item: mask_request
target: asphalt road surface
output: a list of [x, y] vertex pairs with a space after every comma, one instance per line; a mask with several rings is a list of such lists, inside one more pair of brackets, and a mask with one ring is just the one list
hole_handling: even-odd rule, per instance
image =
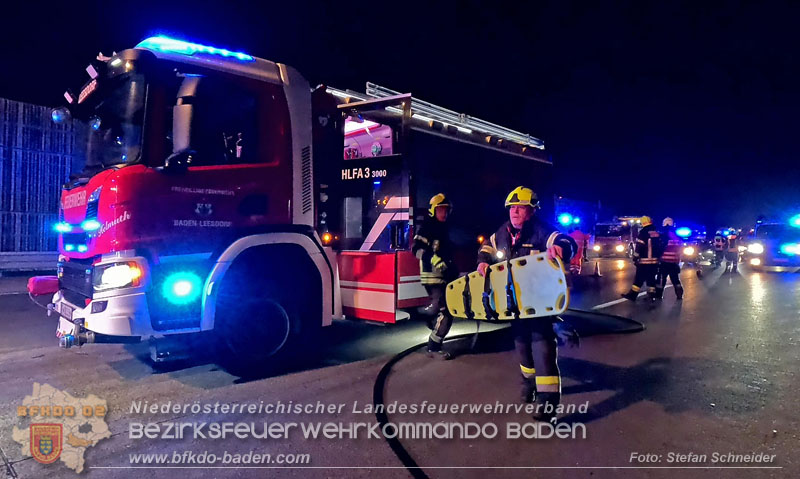
[[[365, 430], [377, 420], [366, 408], [373, 402], [373, 387], [382, 368], [394, 355], [425, 340], [429, 330], [419, 321], [388, 327], [341, 321], [325, 331], [325, 346], [312, 364], [287, 364], [284, 373], [246, 381], [226, 372], [200, 350], [194, 360], [155, 369], [149, 361], [148, 345], [93, 345], [61, 351], [54, 336], [55, 322], [24, 295], [0, 294], [0, 447], [6, 459], [8, 478], [75, 477], [62, 463], [39, 465], [11, 437], [12, 428], [23, 424], [16, 411], [35, 383], [48, 384], [79, 398], [93, 394], [108, 401], [107, 422], [113, 436], [86, 450], [84, 477], [413, 477], [556, 477], [800, 477], [800, 431], [798, 368], [800, 360], [800, 275], [708, 271], [700, 281], [691, 270], [684, 270], [685, 298], [678, 302], [671, 288], [660, 303], [616, 301], [632, 282], [633, 266], [622, 259], [601, 261], [602, 279], [590, 276], [593, 262], [573, 284], [571, 307], [635, 318], [647, 327], [643, 333], [585, 336], [579, 349], [560, 347], [564, 404], [588, 409], [562, 414], [562, 423], [572, 426], [577, 437], [526, 438], [513, 436], [515, 424], [534, 424], [526, 412], [503, 411], [388, 412], [391, 423], [473, 423], [483, 428], [492, 423], [498, 430], [495, 438], [402, 438], [393, 447], [383, 438], [370, 437]], [[393, 365], [383, 389], [385, 404], [412, 405], [518, 405], [518, 369], [508, 330], [485, 324], [473, 351], [465, 339], [446, 345], [460, 355], [453, 361], [432, 360], [421, 352], [413, 352]], [[345, 428], [342, 439], [305, 438], [299, 425], [284, 438], [248, 439], [131, 438], [136, 423], [205, 422], [254, 422], [258, 431], [266, 420], [270, 424], [306, 423], [365, 424], [354, 439]], [[134, 405], [146, 403], [160, 405], [268, 404], [325, 405], [335, 412], [224, 413], [220, 412], [136, 413]], [[227, 465], [197, 463], [202, 452], [219, 456], [252, 453], [270, 455], [271, 464]], [[182, 455], [196, 462], [143, 465], [135, 462], [151, 454]], [[730, 453], [775, 455], [768, 463], [742, 458], [720, 463]], [[475, 332], [475, 323], [457, 322], [450, 335]], [[419, 469], [406, 469], [410, 459]]]

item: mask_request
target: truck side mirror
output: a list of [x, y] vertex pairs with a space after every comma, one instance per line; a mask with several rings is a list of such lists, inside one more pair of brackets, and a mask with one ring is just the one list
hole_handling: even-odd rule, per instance
[[179, 152], [191, 149], [192, 127], [194, 112], [194, 106], [191, 104], [178, 104], [173, 107], [173, 123], [172, 127], [173, 139], [173, 152]]
[[[188, 161], [191, 156], [193, 146], [192, 136], [195, 119], [195, 100], [201, 77], [193, 76], [183, 78], [177, 97], [177, 103], [172, 108], [172, 127], [173, 153], [167, 160], [165, 167], [168, 169], [173, 169], [177, 167], [184, 168], [188, 165]], [[186, 165], [180, 165], [186, 162]]]

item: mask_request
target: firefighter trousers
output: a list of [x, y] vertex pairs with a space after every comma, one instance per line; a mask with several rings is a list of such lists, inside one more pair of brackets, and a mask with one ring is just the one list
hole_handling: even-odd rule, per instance
[[675, 288], [681, 286], [679, 275], [680, 273], [680, 263], [662, 262], [659, 268], [659, 272], [661, 280], [660, 282], [662, 290], [666, 285], [668, 278]]
[[662, 262], [659, 267], [660, 285], [657, 290], [657, 293], [660, 298], [663, 294], [663, 291], [666, 286], [667, 279], [669, 279], [675, 290], [677, 296], [682, 296], [682, 287], [679, 276], [680, 272], [680, 263]]
[[437, 316], [428, 341], [428, 349], [431, 351], [440, 351], [442, 347], [442, 343], [451, 328], [453, 322], [453, 318], [447, 310], [445, 296], [445, 284], [427, 284], [425, 287], [430, 297], [432, 307], [436, 308]]
[[735, 269], [738, 265], [739, 255], [738, 249], [734, 251], [727, 251], [725, 254], [726, 268], [730, 268], [732, 264]]
[[536, 402], [546, 408], [554, 408], [560, 403], [561, 389], [561, 382], [560, 373], [557, 362], [557, 341], [552, 322], [545, 318], [535, 319], [516, 319], [512, 321], [512, 331], [524, 383], [535, 377]]
[[642, 286], [647, 283], [649, 293], [655, 293], [657, 285], [656, 277], [658, 273], [658, 264], [640, 264], [636, 268], [634, 281], [632, 287], [632, 291], [637, 293], [641, 291]]

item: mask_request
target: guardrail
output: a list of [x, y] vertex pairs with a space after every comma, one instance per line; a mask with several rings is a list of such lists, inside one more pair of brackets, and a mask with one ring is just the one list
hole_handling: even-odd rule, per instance
[[4, 272], [25, 271], [55, 271], [58, 256], [58, 252], [4, 252], [0, 254], [0, 277]]

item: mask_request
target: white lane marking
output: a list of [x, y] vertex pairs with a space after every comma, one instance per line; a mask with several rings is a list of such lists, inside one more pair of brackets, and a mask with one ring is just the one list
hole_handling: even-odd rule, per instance
[[[597, 305], [591, 308], [593, 310], [603, 309], [614, 305], [619, 304], [628, 300], [624, 298], [619, 299]], [[648, 293], [645, 291], [640, 292], [637, 298], [647, 294]], [[672, 284], [670, 284], [665, 286], [665, 290], [672, 287]]]
[[27, 294], [27, 291], [20, 291], [18, 292], [0, 292], [0, 296], [5, 296], [16, 295]]

